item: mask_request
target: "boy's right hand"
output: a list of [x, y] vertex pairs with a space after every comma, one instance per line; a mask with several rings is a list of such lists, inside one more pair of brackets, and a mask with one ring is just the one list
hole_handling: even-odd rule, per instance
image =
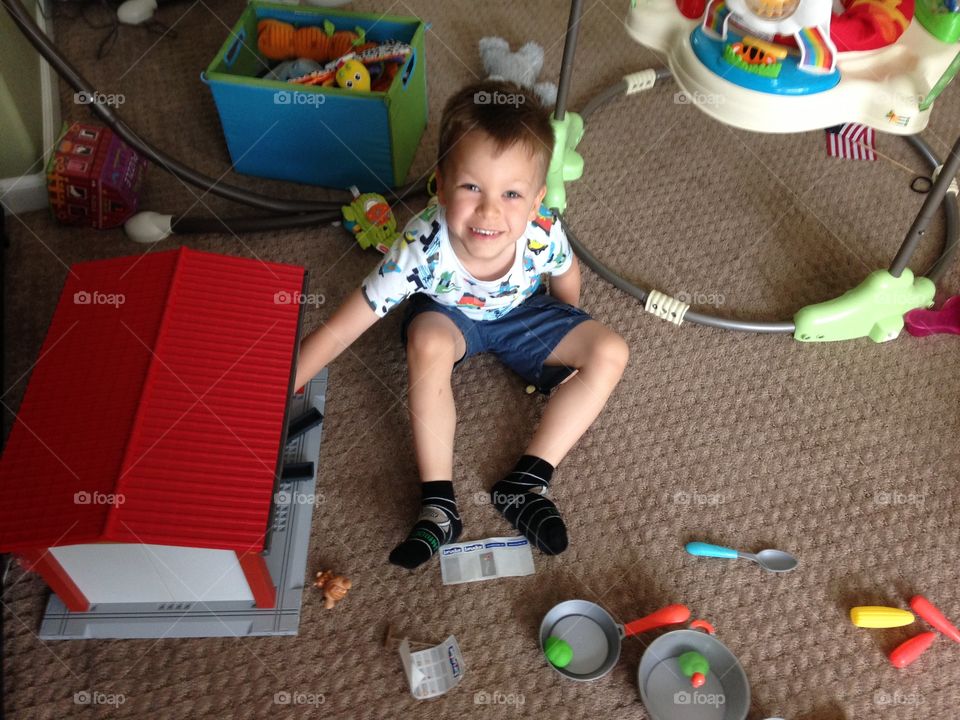
[[353, 291], [328, 320], [304, 339], [301, 344], [298, 356], [294, 387], [297, 392], [312, 378], [345, 350], [361, 335], [379, 319], [367, 303], [360, 288]]

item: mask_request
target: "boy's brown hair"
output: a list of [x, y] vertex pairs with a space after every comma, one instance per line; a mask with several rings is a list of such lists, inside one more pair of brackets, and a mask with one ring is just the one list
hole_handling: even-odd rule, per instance
[[542, 171], [541, 181], [545, 179], [554, 147], [554, 134], [549, 114], [533, 93], [511, 82], [488, 80], [467, 86], [451, 97], [445, 106], [441, 122], [438, 155], [438, 167], [443, 171], [457, 142], [470, 131], [481, 130], [495, 141], [498, 153], [519, 143], [538, 161]]

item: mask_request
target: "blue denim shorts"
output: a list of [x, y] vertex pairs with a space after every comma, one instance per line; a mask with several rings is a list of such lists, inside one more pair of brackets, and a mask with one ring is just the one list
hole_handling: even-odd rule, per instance
[[400, 334], [405, 347], [407, 342], [407, 329], [415, 317], [424, 312], [437, 312], [451, 319], [465, 338], [466, 350], [457, 365], [470, 356], [484, 352], [493, 353], [501, 362], [542, 393], [548, 393], [575, 371], [573, 367], [544, 365], [545, 361], [558, 344], [574, 327], [591, 318], [586, 312], [562, 302], [549, 295], [540, 293], [532, 295], [506, 315], [496, 320], [478, 321], [469, 318], [457, 308], [443, 305], [423, 294], [415, 294], [410, 298]]

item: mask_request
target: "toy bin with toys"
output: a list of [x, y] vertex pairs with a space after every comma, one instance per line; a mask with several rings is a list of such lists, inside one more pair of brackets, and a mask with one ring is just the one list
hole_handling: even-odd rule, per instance
[[[425, 24], [419, 18], [345, 12], [327, 8], [258, 2], [250, 2], [213, 61], [201, 76], [212, 92], [234, 168], [244, 174], [340, 188], [355, 186], [364, 191], [380, 191], [404, 183], [427, 121], [426, 70], [424, 47]], [[344, 73], [356, 70], [364, 75], [363, 83], [343, 82]], [[268, 73], [283, 78], [282, 69], [291, 80], [263, 78]], [[288, 70], [292, 66], [308, 69], [303, 75]], [[369, 75], [380, 78], [367, 90]], [[281, 68], [277, 64], [280, 59], [292, 60]]]

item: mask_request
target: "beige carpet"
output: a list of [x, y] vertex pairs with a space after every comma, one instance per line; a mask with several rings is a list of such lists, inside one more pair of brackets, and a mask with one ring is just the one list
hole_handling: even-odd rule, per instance
[[[418, 494], [404, 399], [406, 380], [397, 317], [389, 316], [332, 365], [319, 487], [327, 500], [315, 512], [308, 566], [335, 568], [353, 578], [354, 588], [339, 608], [325, 612], [315, 592], [307, 593], [299, 637], [43, 643], [35, 635], [48, 591], [39, 580], [12, 570], [5, 593], [7, 690], [4, 705], [13, 718], [120, 717], [138, 718], [421, 717], [645, 718], [635, 682], [640, 656], [653, 635], [626, 640], [617, 669], [596, 683], [565, 681], [547, 667], [536, 646], [539, 619], [556, 602], [576, 597], [599, 602], [622, 622], [681, 601], [718, 626], [718, 636], [737, 654], [752, 685], [751, 719], [779, 716], [796, 720], [960, 717], [960, 649], [943, 638], [913, 668], [895, 671], [883, 654], [917, 629], [874, 631], [852, 628], [847, 611], [856, 604], [896, 604], [921, 591], [960, 621], [958, 547], [958, 337], [802, 346], [786, 336], [759, 336], [666, 325], [587, 270], [582, 305], [629, 340], [632, 363], [604, 413], [559, 469], [554, 496], [570, 524], [571, 550], [554, 559], [537, 555], [535, 576], [444, 588], [436, 563], [411, 574], [388, 565], [385, 558], [416, 516]], [[581, 146], [587, 171], [570, 192], [569, 219], [583, 241], [607, 263], [637, 281], [702, 297], [721, 314], [750, 319], [787, 319], [801, 306], [839, 294], [891, 259], [922, 201], [908, 183], [926, 169], [902, 140], [882, 135], [878, 149], [888, 158], [872, 163], [827, 159], [821, 131], [784, 137], [732, 130], [673, 100], [676, 87], [668, 82], [641, 96], [618, 100], [595, 117]], [[120, 113], [149, 140], [217, 178], [230, 164], [211, 95], [198, 78], [244, 7], [240, 0], [203, 0], [166, 7], [158, 14], [176, 33], [161, 38], [127, 27], [105, 61], [93, 57], [102, 32], [61, 17], [56, 27], [66, 54], [102, 90], [127, 96]], [[421, 16], [432, 24], [426, 40], [431, 117], [412, 175], [429, 170], [442, 102], [456, 87], [479, 76], [478, 39], [502, 33], [515, 45], [532, 39], [547, 47], [546, 77], [558, 74], [567, 10], [564, 2], [425, 2], [353, 3], [355, 9]], [[63, 229], [42, 212], [9, 220], [5, 404], [17, 408], [71, 262], [145, 252], [120, 233]], [[459, 412], [455, 473], [467, 539], [503, 534], [510, 530], [482, 496], [522, 451], [544, 401], [523, 394], [521, 382], [489, 358], [472, 359], [454, 378]], [[314, 328], [378, 261], [334, 227], [242, 236], [217, 235], [182, 238], [190, 247], [305, 265], [329, 306], [309, 310], [306, 325]], [[571, 98], [574, 110], [625, 73], [657, 64], [621, 27], [626, 1], [586, 2]], [[454, 633], [463, 649], [467, 670], [462, 685], [443, 699], [418, 703], [409, 695], [398, 655], [380, 644], [388, 620], [416, 638], [439, 641]], [[783, 547], [800, 557], [800, 569], [778, 578], [746, 564], [688, 558], [681, 546], [693, 538], [748, 548]], [[234, 212], [228, 204], [151, 167], [143, 206], [161, 211]], [[955, 83], [938, 103], [926, 138], [942, 156], [960, 131], [960, 90]], [[288, 196], [319, 197], [315, 190], [229, 174], [230, 182]], [[123, 706], [90, 708], [73, 703], [77, 691], [123, 694]], [[942, 240], [940, 217], [912, 267], [925, 271]], [[323, 706], [274, 704], [280, 692], [312, 694]], [[953, 270], [942, 283], [941, 297], [960, 291], [960, 274]], [[64, 87], [64, 111], [73, 119], [87, 116]], [[483, 705], [479, 693], [514, 699], [512, 705]]]

